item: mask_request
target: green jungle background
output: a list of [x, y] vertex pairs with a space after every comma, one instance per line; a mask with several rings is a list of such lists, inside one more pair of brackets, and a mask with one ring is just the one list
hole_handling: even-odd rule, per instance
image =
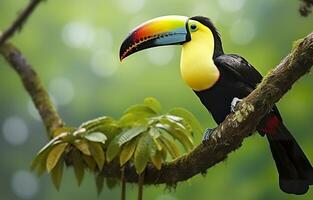
[[[204, 127], [216, 127], [214, 121], [195, 95], [185, 84], [180, 77], [179, 63], [180, 53], [180, 46], [157, 48], [135, 54], [121, 64], [118, 59], [119, 46], [124, 38], [133, 27], [149, 19], [159, 16], [173, 14], [190, 16], [203, 15], [211, 18], [220, 31], [226, 53], [240, 54], [249, 61], [264, 75], [279, 63], [282, 58], [291, 50], [293, 42], [311, 32], [313, 27], [312, 15], [303, 19], [298, 12], [299, 1], [289, 0], [196, 0], [192, 1], [168, 0], [149, 1], [145, 0], [48, 0], [40, 5], [28, 21], [21, 34], [16, 35], [13, 41], [36, 69], [57, 105], [58, 110], [68, 125], [77, 126], [82, 122], [105, 114], [118, 118], [129, 105], [141, 103], [146, 96], [156, 97], [162, 103], [164, 111], [176, 106], [180, 106], [191, 110], [201, 122]], [[53, 186], [47, 174], [39, 178], [29, 171], [30, 162], [36, 153], [47, 141], [45, 130], [28, 96], [25, 92], [18, 78], [1, 56], [0, 63], [0, 200], [31, 199], [37, 200], [100, 199], [119, 199], [119, 187], [112, 190], [106, 189], [97, 197], [93, 174], [88, 174], [80, 187], [77, 186], [72, 169], [67, 169], [59, 193]], [[176, 190], [169, 191], [163, 186], [147, 186], [144, 191], [144, 199], [158, 200], [245, 199], [255, 200], [276, 199], [313, 199], [313, 188], [305, 195], [297, 197], [285, 194], [279, 190], [276, 169], [266, 140], [256, 134], [244, 141], [243, 147], [231, 154], [227, 160], [210, 169], [205, 177], [198, 175], [187, 181], [179, 184]], [[309, 158], [313, 163], [312, 129], [313, 107], [313, 75], [308, 75], [301, 79], [278, 104], [285, 122], [303, 148]], [[28, 0], [0, 0], [0, 27], [3, 29], [9, 25], [20, 9], [25, 6]], [[128, 185], [127, 193], [128, 199], [136, 199], [137, 185]], [[196, 144], [201, 141], [201, 135], [196, 135]]]

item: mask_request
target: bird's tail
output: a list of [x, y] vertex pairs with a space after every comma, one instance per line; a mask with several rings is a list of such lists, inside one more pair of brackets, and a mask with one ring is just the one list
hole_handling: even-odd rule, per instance
[[304, 153], [294, 138], [281, 121], [276, 129], [275, 133], [266, 134], [269, 142], [271, 151], [276, 164], [277, 169], [279, 174], [279, 183], [281, 190], [287, 193], [296, 194], [303, 194], [307, 192], [309, 188], [309, 186], [313, 184], [313, 170], [312, 166]]

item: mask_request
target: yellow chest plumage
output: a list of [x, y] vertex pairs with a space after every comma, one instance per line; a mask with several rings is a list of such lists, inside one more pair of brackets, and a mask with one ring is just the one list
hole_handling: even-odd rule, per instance
[[209, 28], [199, 24], [199, 30], [191, 34], [191, 41], [184, 44], [182, 49], [180, 67], [183, 80], [194, 90], [199, 91], [211, 88], [216, 82], [219, 79], [220, 73], [215, 65], [213, 60], [214, 46], [214, 38], [212, 33]]

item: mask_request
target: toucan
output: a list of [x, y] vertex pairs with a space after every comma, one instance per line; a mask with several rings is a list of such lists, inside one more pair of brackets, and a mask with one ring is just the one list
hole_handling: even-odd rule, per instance
[[[167, 45], [182, 45], [180, 64], [180, 69], [182, 78], [195, 93], [206, 108], [212, 115], [217, 124], [221, 123], [229, 113], [233, 111], [237, 103], [243, 98], [250, 94], [262, 80], [262, 75], [245, 59], [239, 55], [231, 54], [225, 54], [223, 50], [221, 38], [216, 28], [213, 24], [210, 19], [202, 16], [189, 17], [173, 15], [159, 17], [148, 21], [135, 28], [125, 39], [121, 45], [120, 50], [120, 61], [134, 53], [149, 48]], [[282, 191], [287, 193], [300, 195], [306, 193], [313, 182], [313, 169], [310, 162], [299, 145], [284, 124], [281, 116], [276, 106], [273, 106], [257, 127], [257, 131], [263, 136], [267, 137], [272, 154], [279, 176], [279, 185]], [[204, 139], [208, 139], [211, 131], [207, 129]]]

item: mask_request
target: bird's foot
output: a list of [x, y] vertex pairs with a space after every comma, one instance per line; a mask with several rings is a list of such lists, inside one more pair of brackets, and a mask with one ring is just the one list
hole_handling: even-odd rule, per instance
[[207, 128], [204, 133], [202, 140], [202, 142], [204, 142], [208, 141], [212, 133], [214, 132], [215, 128], [209, 129], [211, 128]]
[[243, 100], [241, 99], [240, 99], [236, 97], [234, 98], [233, 99], [231, 103], [231, 112], [234, 112], [235, 110], [236, 105]]

